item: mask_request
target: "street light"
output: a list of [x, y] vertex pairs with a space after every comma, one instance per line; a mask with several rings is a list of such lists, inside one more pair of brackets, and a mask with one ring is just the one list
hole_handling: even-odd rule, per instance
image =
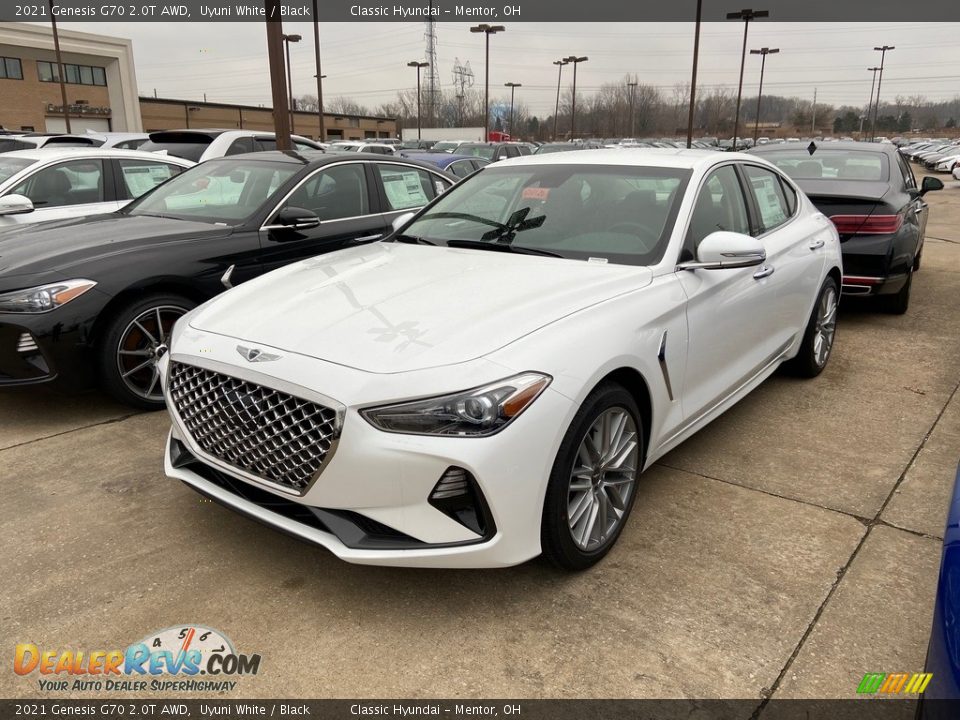
[[744, 34], [739, 83], [735, 117], [735, 122], [733, 140], [733, 150], [736, 151], [738, 138], [739, 126], [739, 119], [742, 96], [742, 91], [745, 63], [749, 22], [759, 18], [764, 18], [769, 16], [769, 12], [764, 10], [755, 10], [747, 8], [737, 12], [731, 12], [726, 15], [727, 19], [740, 19], [744, 21]]
[[412, 61], [407, 63], [408, 67], [416, 68], [417, 74], [417, 120], [418, 140], [421, 139], [421, 69], [429, 66], [428, 62]]
[[880, 47], [875, 47], [874, 50], [881, 52], [881, 63], [878, 76], [874, 116], [871, 134], [871, 140], [875, 139], [876, 127], [878, 119], [880, 96], [884, 66], [886, 52], [894, 50], [896, 46], [889, 46], [885, 45]]
[[325, 138], [324, 105], [323, 101], [322, 80], [326, 76], [322, 74], [321, 62], [320, 41], [318, 13], [318, 4], [317, 0], [313, 0], [312, 4], [313, 16], [316, 73], [313, 78], [317, 79], [319, 135], [319, 141], [323, 142]]
[[764, 47], [758, 50], [752, 48], [749, 52], [753, 55], [761, 55], [762, 59], [760, 79], [758, 94], [755, 126], [754, 139], [754, 144], [756, 144], [758, 137], [762, 94], [765, 66], [765, 61], [768, 54], [777, 54], [780, 52], [779, 48], [772, 48]]
[[575, 136], [575, 124], [576, 102], [576, 89], [577, 65], [588, 60], [587, 56], [579, 57], [572, 55], [564, 59], [569, 63], [574, 63], [573, 76], [573, 92], [571, 112], [571, 140], [573, 140]]
[[873, 107], [873, 100], [875, 87], [876, 83], [877, 73], [880, 69], [879, 67], [874, 67], [866, 69], [873, 73], [871, 83], [870, 100], [865, 115], [861, 115], [860, 134], [860, 140], [863, 140], [863, 133], [864, 119], [869, 117]]
[[292, 84], [290, 58], [290, 44], [302, 41], [302, 36], [298, 34], [283, 34], [282, 37], [285, 46], [287, 75], [288, 97], [288, 105], [290, 117], [291, 132], [295, 132], [295, 126], [294, 105]]
[[509, 124], [511, 140], [513, 140], [514, 108], [514, 95], [516, 87], [522, 87], [522, 84], [518, 83], [508, 82], [504, 86], [511, 88], [511, 98]]
[[634, 127], [634, 113], [635, 91], [638, 84], [637, 82], [628, 82], [627, 85], [630, 89], [629, 116], [629, 134], [632, 140], [635, 138]]
[[481, 24], [470, 28], [471, 33], [485, 33], [485, 106], [484, 129], [484, 142], [489, 141], [489, 49], [490, 35], [505, 31], [505, 27], [500, 25], [493, 26], [486, 24]]
[[556, 102], [556, 106], [554, 120], [554, 126], [553, 137], [555, 141], [557, 137], [560, 94], [561, 87], [562, 71], [563, 66], [569, 64], [565, 58], [557, 61], [553, 61], [554, 65], [558, 66], [558, 78]]

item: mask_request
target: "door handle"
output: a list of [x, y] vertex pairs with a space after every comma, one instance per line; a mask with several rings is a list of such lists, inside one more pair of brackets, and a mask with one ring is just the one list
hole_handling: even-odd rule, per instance
[[814, 241], [808, 246], [811, 251], [815, 251], [825, 246], [825, 240], [819, 239]]
[[373, 234], [375, 235], [370, 235], [356, 238], [352, 241], [357, 243], [364, 242], [370, 242], [378, 240], [384, 236], [381, 234]]
[[756, 279], [762, 279], [770, 276], [774, 273], [775, 269], [772, 265], [763, 265], [758, 271], [754, 273], [753, 278]]

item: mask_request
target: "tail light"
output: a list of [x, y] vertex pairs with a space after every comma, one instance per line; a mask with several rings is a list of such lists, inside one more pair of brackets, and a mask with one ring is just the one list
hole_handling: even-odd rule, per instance
[[882, 215], [835, 215], [830, 218], [840, 235], [865, 234], [890, 234], [895, 233], [901, 228], [904, 219], [902, 214], [886, 214]]

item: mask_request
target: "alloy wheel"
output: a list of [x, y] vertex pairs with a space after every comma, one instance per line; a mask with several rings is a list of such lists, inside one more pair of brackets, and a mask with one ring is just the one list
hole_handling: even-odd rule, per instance
[[832, 348], [836, 329], [838, 303], [836, 290], [832, 287], [828, 287], [820, 299], [814, 333], [814, 341], [813, 345], [814, 359], [818, 367], [822, 368], [826, 363]]
[[165, 346], [175, 322], [187, 312], [186, 308], [170, 305], [162, 305], [147, 309], [135, 317], [124, 329], [117, 348], [117, 366], [121, 380], [130, 392], [138, 397], [151, 402], [163, 402], [157, 363], [162, 354], [161, 346]]
[[606, 410], [596, 418], [581, 441], [569, 479], [568, 492], [568, 523], [572, 539], [581, 550], [593, 551], [605, 544], [615, 533], [623, 519], [636, 481], [639, 458], [639, 442], [636, 423], [630, 413], [621, 407], [613, 407]]

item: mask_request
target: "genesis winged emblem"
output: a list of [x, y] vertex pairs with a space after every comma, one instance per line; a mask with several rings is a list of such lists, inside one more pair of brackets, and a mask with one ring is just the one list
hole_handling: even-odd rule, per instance
[[249, 348], [238, 344], [237, 348], [237, 352], [249, 362], [267, 362], [280, 359], [281, 356], [264, 352], [257, 348]]

